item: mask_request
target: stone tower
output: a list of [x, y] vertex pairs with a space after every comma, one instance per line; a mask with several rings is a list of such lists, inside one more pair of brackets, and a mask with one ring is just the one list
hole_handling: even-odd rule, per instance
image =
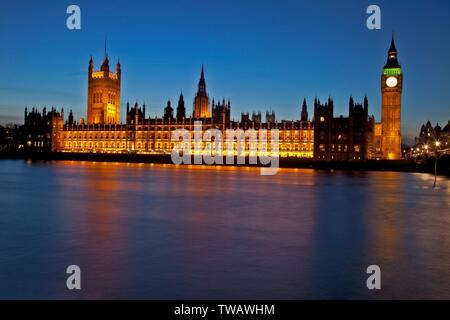
[[381, 139], [381, 146], [382, 156], [384, 159], [395, 160], [400, 160], [402, 156], [401, 149], [401, 99], [403, 83], [403, 73], [397, 58], [397, 51], [395, 46], [394, 37], [392, 36], [391, 44], [388, 53], [388, 58], [381, 77], [382, 103], [382, 107], [381, 124], [382, 128]]
[[88, 101], [87, 124], [120, 124], [120, 95], [121, 73], [121, 66], [118, 60], [115, 73], [110, 71], [109, 64], [109, 60], [105, 49], [105, 54], [103, 62], [99, 71], [94, 71], [94, 63], [92, 57], [89, 62], [88, 81]]

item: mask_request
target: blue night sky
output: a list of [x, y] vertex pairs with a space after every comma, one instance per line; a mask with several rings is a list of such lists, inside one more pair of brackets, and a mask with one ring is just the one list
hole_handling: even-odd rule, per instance
[[[202, 62], [205, 66], [207, 87], [210, 97], [232, 99], [232, 117], [237, 119], [242, 111], [275, 110], [278, 119], [299, 119], [301, 101], [306, 96], [311, 117], [313, 100], [316, 95], [324, 101], [330, 95], [335, 99], [335, 115], [347, 114], [348, 99], [351, 94], [360, 102], [367, 93], [369, 100], [369, 111], [379, 121], [381, 108], [380, 75], [385, 62], [391, 34], [394, 28], [399, 59], [405, 73], [403, 94], [402, 123], [404, 135], [411, 139], [424, 121], [446, 123], [450, 118], [450, 58], [450, 1], [338, 1], [328, 0], [306, 1], [267, 1], [263, 0], [221, 1], [208, 0], [128, 1], [2, 1], [0, 15], [0, 122], [21, 122], [25, 106], [55, 106], [73, 110], [77, 119], [86, 115], [88, 61], [92, 53], [96, 70], [100, 66], [103, 55], [104, 40], [107, 35], [109, 57], [113, 68], [119, 57], [122, 64], [122, 120], [126, 101], [146, 102], [148, 115], [160, 114], [169, 97], [175, 105], [182, 90], [190, 113]], [[371, 31], [366, 28], [366, 7], [377, 3], [382, 9], [382, 30]], [[82, 30], [69, 31], [66, 27], [66, 7], [74, 3], [81, 7]]]

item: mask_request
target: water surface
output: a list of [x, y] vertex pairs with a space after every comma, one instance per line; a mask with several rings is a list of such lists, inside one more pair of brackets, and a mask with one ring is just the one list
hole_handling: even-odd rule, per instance
[[[80, 162], [46, 162], [0, 161], [0, 298], [77, 298], [208, 299], [267, 299], [450, 298], [450, 181], [444, 177], [439, 180], [440, 189], [432, 190], [433, 177], [426, 174], [380, 172], [331, 172], [308, 170], [282, 169], [277, 176], [260, 176], [257, 168], [207, 167], [177, 167], [166, 165]], [[366, 267], [373, 264], [380, 265], [382, 272], [382, 291], [373, 292], [366, 289]], [[74, 263], [82, 268], [82, 290], [77, 292], [67, 290], [65, 269]]]

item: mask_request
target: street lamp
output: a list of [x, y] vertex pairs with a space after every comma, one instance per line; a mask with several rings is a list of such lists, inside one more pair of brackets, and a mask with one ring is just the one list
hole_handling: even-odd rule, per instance
[[438, 160], [440, 156], [439, 149], [440, 145], [441, 147], [441, 141], [440, 143], [439, 138], [434, 135], [435, 139], [435, 146], [434, 150], [435, 156], [435, 177], [434, 181], [433, 188], [436, 188], [437, 186], [437, 178], [438, 164]]

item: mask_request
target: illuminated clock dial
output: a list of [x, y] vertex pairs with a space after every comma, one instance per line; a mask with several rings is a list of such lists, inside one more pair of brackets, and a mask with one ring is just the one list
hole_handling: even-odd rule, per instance
[[387, 86], [393, 88], [391, 87], [396, 87], [398, 83], [398, 81], [396, 77], [389, 77], [388, 79], [387, 77], [386, 84]]

